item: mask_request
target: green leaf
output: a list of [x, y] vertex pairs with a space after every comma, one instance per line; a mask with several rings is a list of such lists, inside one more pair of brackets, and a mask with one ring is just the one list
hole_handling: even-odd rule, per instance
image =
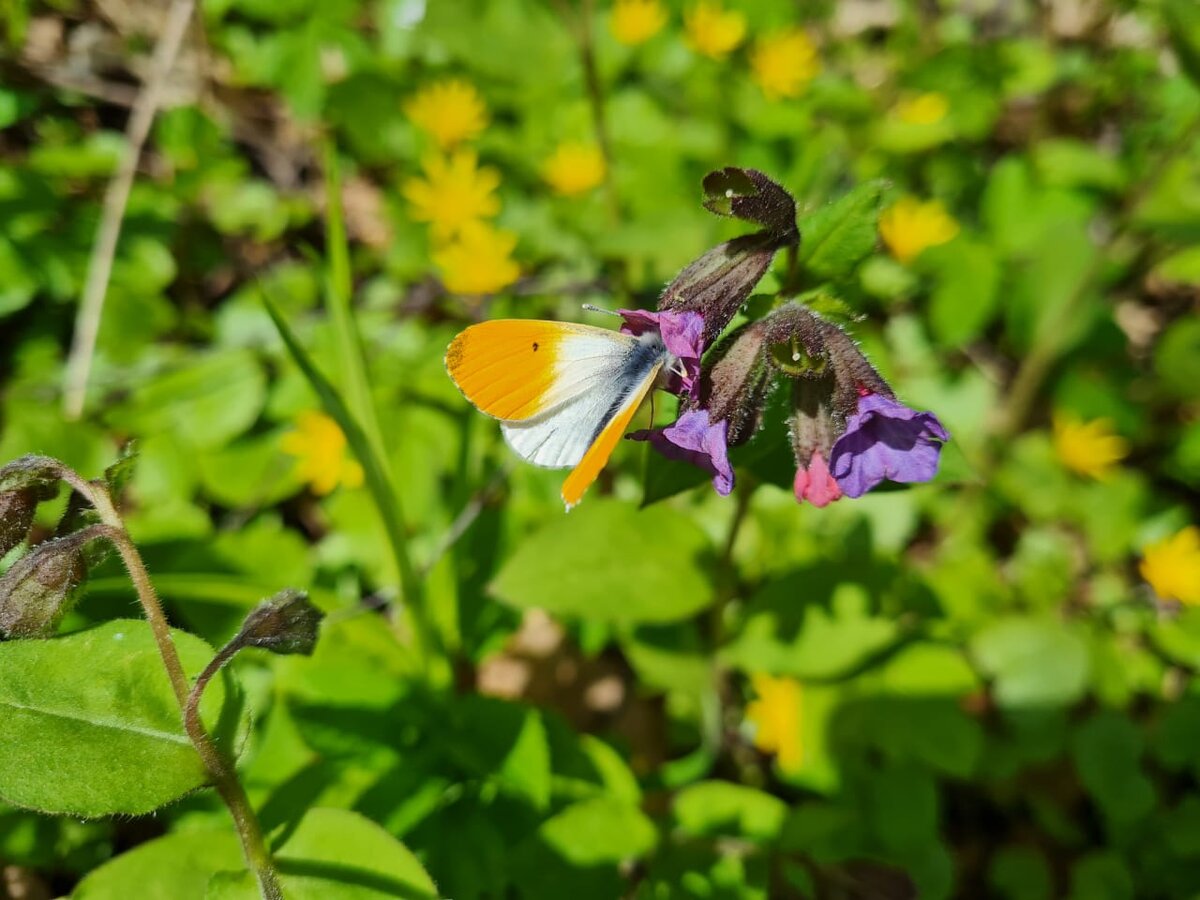
[[[432, 900], [438, 896], [436, 886], [412, 852], [378, 825], [357, 813], [347, 810], [318, 808], [309, 810], [275, 855], [283, 892], [287, 900], [382, 900], [386, 898], [405, 900]], [[206, 900], [257, 900], [259, 894], [253, 876], [248, 872], [218, 874], [209, 883]]]
[[723, 781], [705, 781], [687, 787], [676, 795], [673, 810], [675, 820], [686, 833], [699, 836], [737, 836], [760, 840], [771, 840], [779, 834], [788, 811], [787, 804], [778, 798], [755, 788]]
[[929, 320], [933, 335], [942, 346], [956, 346], [969, 342], [981, 334], [995, 314], [999, 297], [1000, 265], [988, 244], [961, 237], [947, 245], [931, 248], [920, 256], [919, 266], [934, 269], [936, 281], [929, 308]]
[[839, 582], [840, 575], [830, 567], [796, 572], [769, 585], [753, 598], [742, 630], [721, 654], [722, 662], [745, 671], [792, 675], [801, 678], [832, 678], [846, 675], [896, 640], [899, 630], [893, 617], [875, 615], [866, 586], [850, 582]]
[[1200, 285], [1200, 245], [1194, 245], [1173, 253], [1155, 265], [1150, 274], [1151, 278], [1157, 278], [1171, 282], [1195, 286]]
[[[92, 816], [147, 813], [205, 784], [208, 775], [183, 729], [181, 713], [163, 667], [148, 623], [140, 620], [115, 620], [89, 630], [49, 640], [0, 643], [0, 707], [3, 711], [5, 739], [0, 745], [0, 797], [14, 804], [52, 813]], [[201, 706], [202, 717], [227, 751], [232, 749], [241, 709], [230, 677], [224, 674], [211, 685]], [[214, 655], [209, 645], [185, 631], [171, 632], [186, 672], [195, 677]]]
[[876, 229], [884, 182], [876, 180], [858, 186], [834, 202], [803, 218], [800, 224], [802, 239], [799, 259], [806, 269], [821, 278], [834, 279], [847, 276], [876, 246]]
[[1162, 385], [1180, 398], [1193, 399], [1200, 395], [1200, 318], [1186, 317], [1176, 321], [1163, 333], [1155, 349], [1154, 364]]
[[995, 681], [994, 690], [997, 703], [1005, 708], [1048, 707], [1070, 704], [1079, 699], [1086, 689], [1089, 667], [1087, 646], [1083, 639], [1066, 625], [1049, 619], [1011, 618], [996, 621], [977, 634], [971, 642], [971, 650], [982, 670]]
[[1163, 11], [1172, 45], [1178, 58], [1181, 67], [1195, 85], [1200, 88], [1200, 7], [1192, 0], [1164, 0]]
[[190, 445], [202, 448], [219, 446], [248, 429], [260, 414], [266, 395], [265, 374], [250, 351], [231, 351], [195, 356], [189, 363], [162, 373], [134, 387], [131, 397], [109, 415], [110, 423], [119, 429], [139, 435], [152, 435], [169, 431]]
[[92, 871], [79, 883], [71, 894], [72, 900], [126, 900], [135, 888], [138, 900], [204, 900], [208, 881], [217, 872], [238, 867], [243, 862], [240, 843], [232, 830], [200, 830], [175, 833], [143, 843]]
[[1089, 853], [1080, 859], [1072, 866], [1069, 900], [1132, 900], [1136, 895], [1134, 879], [1126, 863], [1115, 851]]
[[524, 540], [499, 572], [490, 588], [502, 601], [520, 608], [540, 607], [558, 615], [576, 615], [595, 620], [617, 622], [664, 622], [687, 618], [712, 603], [713, 588], [701, 555], [710, 548], [706, 535], [685, 513], [659, 505], [643, 510], [615, 501], [598, 499], [585, 504]]
[[544, 822], [538, 830], [539, 838], [574, 866], [583, 867], [619, 862], [640, 856], [652, 850], [657, 841], [657, 834], [652, 822], [635, 806], [611, 797], [599, 797], [573, 804]]
[[999, 849], [989, 866], [988, 881], [999, 896], [1015, 900], [1047, 900], [1051, 895], [1051, 874], [1044, 856], [1034, 848], [1018, 846], [1010, 846]]
[[1142, 819], [1154, 809], [1157, 800], [1153, 784], [1141, 770], [1143, 740], [1141, 732], [1134, 723], [1115, 711], [1105, 710], [1095, 714], [1076, 732], [1072, 748], [1081, 781], [1111, 823], [1126, 825]]

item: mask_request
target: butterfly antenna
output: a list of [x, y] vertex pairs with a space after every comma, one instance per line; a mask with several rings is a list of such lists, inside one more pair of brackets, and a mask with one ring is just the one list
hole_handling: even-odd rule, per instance
[[612, 316], [621, 317], [619, 313], [615, 311], [593, 305], [594, 304], [583, 304], [582, 308], [585, 310], [605, 314]]

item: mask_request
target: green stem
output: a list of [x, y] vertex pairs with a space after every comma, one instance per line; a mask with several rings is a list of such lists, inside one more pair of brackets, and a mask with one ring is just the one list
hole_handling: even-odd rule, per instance
[[[995, 428], [996, 436], [1003, 440], [1011, 439], [1021, 430], [1045, 381], [1063, 351], [1062, 334], [1066, 325], [1079, 315], [1081, 305], [1103, 271], [1111, 249], [1128, 234], [1128, 225], [1123, 225], [1100, 247], [1094, 260], [1049, 326], [1042, 329], [1038, 338], [1020, 363], [1006, 393], [1006, 399]], [[1121, 205], [1121, 218], [1125, 222], [1157, 184], [1179, 153], [1189, 152], [1200, 137], [1200, 117], [1196, 117], [1171, 143], [1145, 175], [1130, 191]]]
[[244, 854], [249, 867], [256, 877], [263, 900], [284, 900], [274, 864], [262, 834], [260, 825], [244, 789], [233, 768], [221, 754], [204, 727], [199, 714], [199, 705], [205, 689], [211, 680], [240, 648], [234, 643], [229, 643], [215, 656], [198, 678], [186, 701], [184, 712], [185, 729], [202, 759], [215, 787], [230, 811], [242, 841]]
[[99, 483], [89, 481], [59, 463], [60, 476], [93, 505], [106, 529], [106, 533], [116, 547], [128, 572], [153, 634], [164, 666], [183, 715], [185, 730], [202, 761], [212, 783], [230, 811], [240, 838], [247, 863], [257, 879], [262, 900], [283, 900], [278, 878], [257, 819], [234, 769], [220, 753], [199, 718], [198, 703], [204, 688], [225, 660], [218, 654], [201, 675], [194, 689], [189, 692], [186, 675], [170, 632], [170, 627], [143, 560], [130, 537], [106, 487]]

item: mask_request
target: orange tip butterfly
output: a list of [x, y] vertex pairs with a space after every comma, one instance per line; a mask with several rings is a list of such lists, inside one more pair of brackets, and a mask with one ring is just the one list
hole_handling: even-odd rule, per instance
[[500, 421], [505, 442], [523, 459], [542, 468], [572, 469], [560, 491], [567, 510], [577, 504], [603, 468], [639, 407], [657, 383], [671, 390], [694, 392], [699, 366], [703, 320], [698, 313], [619, 311], [625, 324], [620, 332], [588, 325], [536, 320], [494, 320], [468, 327], [454, 338], [444, 358], [448, 373], [463, 395], [480, 411]]

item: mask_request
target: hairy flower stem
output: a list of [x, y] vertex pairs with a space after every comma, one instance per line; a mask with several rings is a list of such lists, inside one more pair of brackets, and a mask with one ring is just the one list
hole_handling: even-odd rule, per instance
[[105, 532], [116, 547], [128, 572], [154, 636], [164, 666], [183, 715], [185, 729], [204, 765], [210, 780], [229, 809], [240, 838], [247, 864], [258, 880], [260, 894], [264, 900], [284, 900], [276, 871], [263, 837], [259, 823], [233, 767], [221, 754], [199, 719], [198, 705], [204, 688], [226, 660], [220, 652], [199, 677], [194, 689], [189, 692], [187, 678], [170, 632], [170, 627], [143, 560], [131, 539], [106, 487], [101, 484], [89, 481], [60, 463], [58, 469], [61, 477], [93, 505], [105, 527]]

